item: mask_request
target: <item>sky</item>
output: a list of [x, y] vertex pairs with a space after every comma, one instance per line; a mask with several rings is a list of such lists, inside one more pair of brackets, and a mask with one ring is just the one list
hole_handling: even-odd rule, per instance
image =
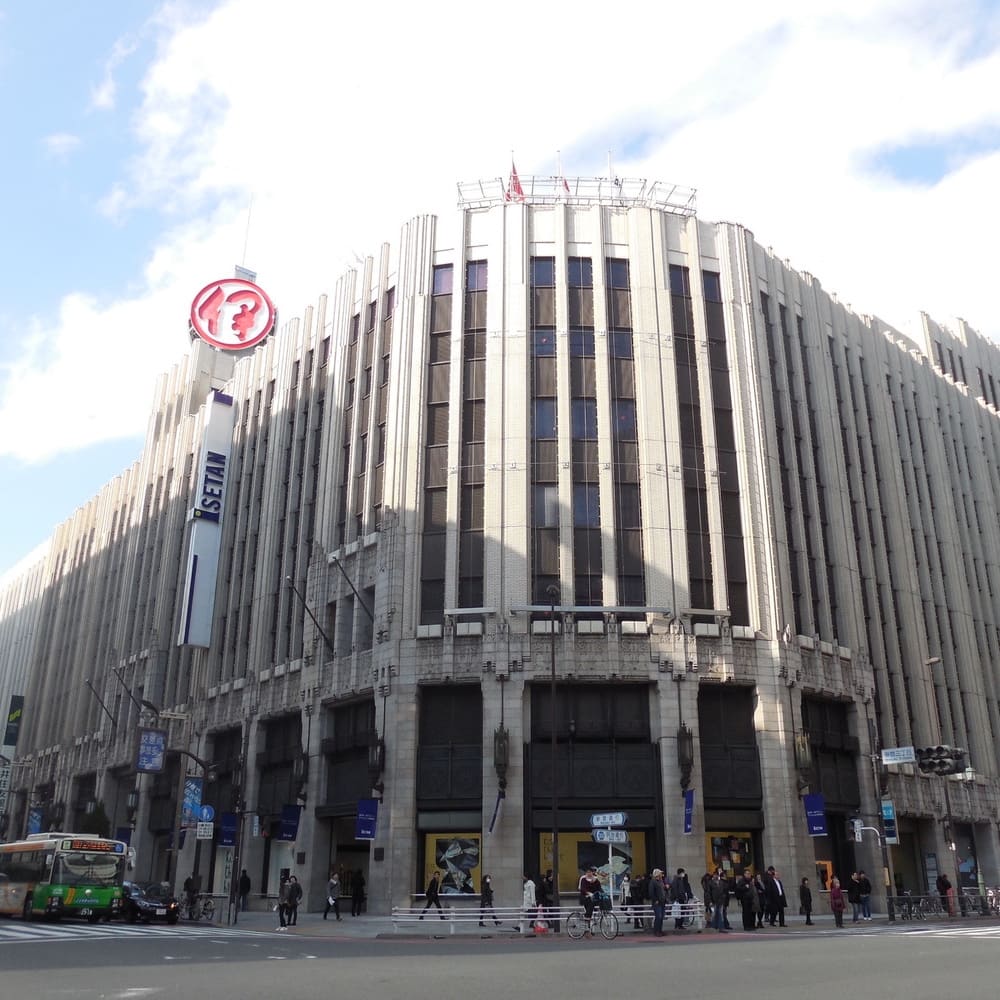
[[796, 269], [812, 273], [844, 302], [918, 338], [921, 310], [953, 329], [955, 316], [1000, 343], [994, 262], [1000, 203], [1000, 0], [759, 0], [755, 3], [546, 2], [528, 6], [386, 0], [379, 4], [324, 4], [309, 0], [106, 1], [84, 5], [68, 0], [0, 0], [0, 537], [0, 579], [140, 454], [157, 376], [187, 355], [187, 313], [196, 290], [242, 263], [255, 270], [285, 320], [298, 315], [360, 258], [396, 241], [403, 222], [426, 211], [450, 217], [457, 203], [456, 182], [507, 176], [513, 152], [519, 174], [593, 176], [615, 174], [695, 187], [701, 218], [742, 223]]

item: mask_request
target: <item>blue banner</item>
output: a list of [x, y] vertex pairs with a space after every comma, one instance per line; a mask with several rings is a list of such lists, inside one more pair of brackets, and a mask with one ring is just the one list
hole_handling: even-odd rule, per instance
[[220, 830], [218, 842], [220, 846], [230, 847], [234, 847], [236, 842], [238, 818], [236, 814], [232, 813], [222, 813], [220, 820]]
[[683, 811], [684, 821], [683, 832], [686, 836], [692, 834], [694, 802], [695, 789], [688, 789], [683, 792], [684, 806], [684, 813]]
[[200, 810], [203, 786], [203, 778], [189, 775], [185, 778], [183, 807], [182, 814], [182, 828], [194, 828], [198, 821], [198, 815]]
[[297, 805], [284, 805], [282, 808], [278, 835], [276, 839], [280, 841], [295, 841], [297, 837], [301, 807]]
[[42, 811], [39, 809], [30, 809], [28, 813], [27, 828], [26, 835], [36, 834], [41, 832], [42, 818]]
[[814, 837], [827, 835], [827, 828], [825, 810], [825, 797], [821, 794], [808, 794], [803, 796], [803, 803], [806, 816], [808, 835]]
[[358, 802], [355, 835], [355, 839], [373, 841], [376, 835], [378, 800], [374, 799], [360, 799]]

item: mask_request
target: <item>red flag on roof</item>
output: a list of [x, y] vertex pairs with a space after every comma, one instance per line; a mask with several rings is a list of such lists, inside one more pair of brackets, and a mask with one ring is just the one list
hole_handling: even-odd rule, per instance
[[513, 160], [512, 161], [510, 177], [508, 189], [505, 193], [505, 199], [508, 201], [524, 201], [524, 192], [519, 179]]

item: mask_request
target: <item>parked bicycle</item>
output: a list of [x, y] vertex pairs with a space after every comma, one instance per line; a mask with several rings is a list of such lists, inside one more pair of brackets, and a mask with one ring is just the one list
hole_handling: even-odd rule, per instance
[[204, 919], [211, 922], [215, 913], [215, 905], [211, 896], [206, 893], [199, 893], [188, 899], [185, 904], [183, 911], [186, 919], [194, 921]]

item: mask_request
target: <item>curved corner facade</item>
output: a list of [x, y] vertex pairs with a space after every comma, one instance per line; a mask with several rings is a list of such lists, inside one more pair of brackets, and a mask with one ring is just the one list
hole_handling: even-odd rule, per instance
[[[364, 875], [371, 912], [410, 902], [437, 867], [448, 891], [478, 892], [481, 873], [492, 872], [499, 904], [516, 905], [523, 873], [550, 869], [555, 828], [561, 889], [574, 891], [581, 867], [610, 863], [615, 870], [776, 864], [790, 879], [883, 870], [875, 837], [854, 841], [851, 819], [882, 830], [883, 800], [894, 804], [898, 839], [888, 854], [895, 886], [925, 892], [940, 870], [969, 888], [1000, 883], [997, 746], [1000, 597], [1000, 353], [963, 323], [956, 335], [925, 317], [923, 352], [875, 318], [858, 316], [730, 223], [713, 224], [640, 191], [532, 199], [464, 198], [453, 218], [418, 217], [303, 316], [236, 361], [201, 345], [160, 383], [142, 458], [58, 530], [16, 600], [5, 594], [3, 630], [20, 629], [15, 653], [6, 642], [0, 685], [26, 699], [11, 776], [7, 832], [77, 826], [98, 809], [136, 846], [140, 877], [166, 877], [185, 775], [204, 778], [200, 799], [216, 808], [211, 840], [185, 836], [178, 867], [216, 892], [229, 892], [235, 866], [247, 868], [257, 892], [275, 892], [282, 869], [294, 869], [318, 906], [330, 867]], [[235, 406], [209, 647], [176, 644], [209, 392], [221, 389]], [[938, 744], [966, 748], [973, 769], [950, 780], [880, 763], [881, 749]], [[138, 728], [166, 730], [166, 769], [136, 774]], [[626, 812], [628, 841], [609, 849], [592, 838], [592, 814]], [[818, 805], [826, 833], [811, 829], [804, 803]]]

